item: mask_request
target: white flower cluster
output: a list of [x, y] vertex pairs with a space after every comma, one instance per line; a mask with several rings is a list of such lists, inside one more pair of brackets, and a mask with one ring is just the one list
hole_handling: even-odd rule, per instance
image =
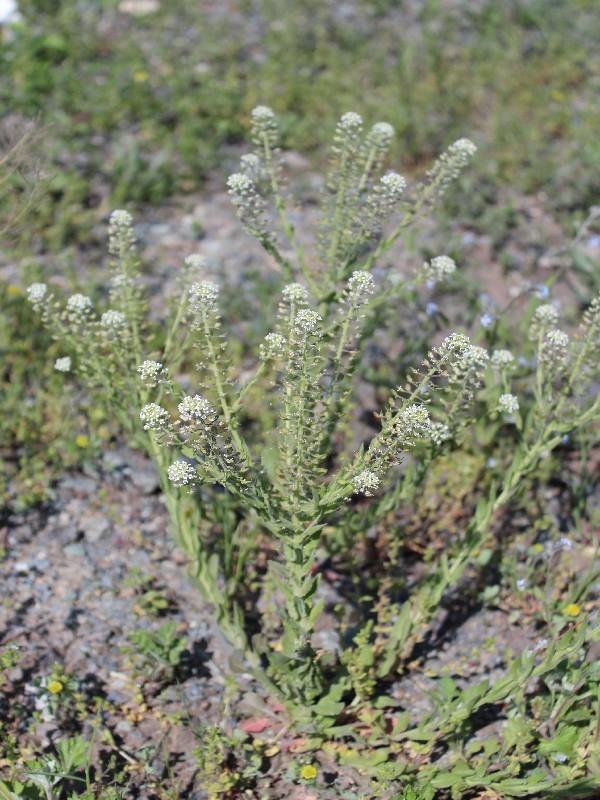
[[266, 360], [279, 357], [285, 352], [285, 346], [287, 341], [284, 336], [278, 333], [270, 333], [265, 336], [265, 340], [260, 346], [260, 355], [261, 359]]
[[259, 157], [253, 153], [242, 155], [240, 161], [240, 165], [244, 173], [253, 181], [259, 181], [261, 177], [261, 162]]
[[166, 428], [170, 421], [170, 417], [167, 411], [159, 405], [155, 403], [144, 405], [140, 412], [140, 418], [144, 423], [144, 430], [158, 430]]
[[457, 178], [461, 171], [467, 164], [469, 160], [475, 153], [477, 149], [473, 142], [468, 139], [464, 138], [456, 141], [438, 158], [432, 167], [427, 173], [431, 187], [439, 196], [443, 195], [446, 189], [453, 180]]
[[317, 312], [307, 309], [302, 309], [297, 312], [294, 321], [294, 326], [297, 331], [300, 330], [309, 333], [314, 333], [318, 332], [319, 324], [322, 320], [322, 318]]
[[272, 122], [276, 119], [275, 114], [271, 108], [267, 106], [263, 105], [259, 105], [254, 108], [251, 113], [251, 118], [253, 122], [258, 123]]
[[191, 254], [184, 259], [184, 264], [188, 267], [192, 269], [202, 269], [206, 267], [206, 261], [204, 257], [198, 254]]
[[390, 199], [395, 200], [403, 193], [406, 188], [406, 182], [405, 178], [396, 172], [390, 171], [381, 177], [380, 182], [380, 187], [384, 193], [388, 195]]
[[534, 318], [545, 325], [555, 325], [558, 320], [558, 312], [554, 305], [550, 304], [544, 304], [537, 308], [534, 314]]
[[540, 330], [544, 330], [555, 327], [558, 321], [559, 316], [556, 307], [549, 303], [538, 306], [534, 313], [529, 330], [529, 339], [535, 340], [539, 337]]
[[453, 259], [445, 255], [433, 257], [430, 262], [423, 263], [420, 271], [423, 276], [427, 279], [429, 288], [433, 288], [435, 283], [451, 276], [456, 270], [456, 264]]
[[417, 404], [412, 404], [401, 411], [396, 417], [394, 421], [394, 431], [403, 439], [417, 439], [429, 434], [431, 424], [428, 411], [425, 407]]
[[[247, 233], [263, 243], [274, 240], [274, 235], [268, 228], [264, 216], [264, 203], [252, 178], [247, 174], [240, 172], [232, 174], [227, 180], [227, 184], [232, 201]], [[254, 139], [259, 146], [264, 142], [262, 136]]]
[[356, 132], [362, 127], [363, 121], [362, 117], [357, 112], [348, 112], [343, 114], [338, 124], [339, 129], [344, 132]]
[[198, 395], [185, 397], [179, 404], [178, 408], [181, 420], [184, 422], [200, 422], [209, 427], [213, 425], [217, 418], [217, 414], [210, 402]]
[[79, 323], [88, 319], [92, 312], [93, 306], [91, 299], [83, 294], [75, 294], [68, 298], [66, 305], [66, 314], [70, 322], [75, 323]]
[[175, 486], [180, 488], [195, 483], [197, 479], [197, 473], [195, 468], [187, 462], [182, 460], [178, 460], [168, 467], [167, 473], [169, 479]]
[[121, 273], [119, 273], [112, 276], [111, 281], [112, 289], [122, 289], [126, 288], [130, 289], [135, 286], [135, 280], [131, 277]]
[[451, 437], [449, 426], [447, 424], [439, 422], [432, 422], [429, 429], [430, 437], [433, 443], [439, 447]]
[[452, 154], [459, 154], [471, 157], [477, 152], [477, 147], [469, 138], [461, 138], [456, 141], [448, 148], [448, 152]]
[[218, 300], [219, 294], [219, 288], [218, 284], [208, 281], [192, 284], [189, 290], [189, 295], [190, 307], [193, 312], [200, 313], [206, 313], [214, 309]]
[[380, 122], [373, 125], [369, 135], [378, 146], [387, 148], [393, 137], [395, 132], [394, 128], [390, 123], [384, 122]]
[[503, 414], [511, 415], [515, 413], [519, 410], [519, 402], [517, 397], [510, 393], [505, 393], [500, 396], [498, 402], [498, 411]]
[[302, 284], [296, 283], [292, 283], [285, 286], [282, 291], [283, 300], [291, 304], [293, 303], [302, 305], [308, 303], [308, 291]]
[[546, 333], [541, 347], [540, 358], [542, 362], [548, 366], [558, 368], [564, 367], [566, 363], [566, 358], [569, 341], [569, 337], [566, 332], [556, 329], [552, 329]]
[[138, 368], [138, 372], [142, 381], [146, 387], [151, 388], [156, 387], [158, 383], [165, 381], [166, 373], [162, 364], [162, 363], [152, 360], [145, 360]]
[[457, 352], [464, 351], [471, 346], [469, 337], [463, 334], [452, 333], [443, 340], [439, 348], [443, 355], [448, 352]]
[[367, 199], [368, 217], [364, 223], [363, 230], [360, 235], [369, 238], [375, 237], [380, 234], [383, 223], [389, 218], [396, 208], [398, 201], [406, 187], [406, 180], [396, 172], [389, 172], [382, 177]]
[[362, 304], [368, 302], [370, 296], [374, 293], [375, 285], [373, 278], [370, 272], [366, 270], [355, 270], [349, 280], [348, 285], [350, 292], [354, 294], [357, 301]]
[[65, 373], [70, 372], [72, 364], [70, 357], [66, 356], [61, 358], [56, 359], [54, 367], [57, 371]]
[[253, 180], [247, 175], [243, 173], [234, 173], [227, 178], [227, 185], [231, 193], [234, 197], [243, 198], [248, 198], [254, 195], [255, 191], [255, 185]]
[[479, 371], [485, 368], [489, 361], [489, 355], [485, 349], [479, 346], [470, 344], [461, 354], [461, 364], [465, 369]]
[[357, 493], [363, 493], [368, 496], [371, 496], [373, 492], [379, 488], [380, 480], [375, 473], [369, 470], [365, 470], [354, 477], [353, 481], [354, 487], [354, 491]]
[[133, 249], [135, 238], [133, 231], [133, 219], [130, 213], [124, 210], [116, 210], [111, 213], [109, 224], [109, 251], [111, 255], [119, 255], [124, 251]]
[[28, 299], [34, 306], [38, 306], [47, 296], [48, 288], [45, 283], [37, 282], [30, 285], [27, 289], [27, 293]]
[[109, 221], [110, 226], [116, 229], [122, 229], [131, 227], [133, 223], [133, 219], [130, 213], [125, 210], [116, 210], [111, 213]]
[[506, 367], [514, 363], [514, 355], [509, 351], [505, 349], [499, 349], [492, 352], [491, 362], [494, 366], [502, 368], [502, 367]]
[[100, 326], [109, 331], [115, 332], [121, 330], [125, 327], [126, 319], [125, 315], [121, 312], [116, 310], [109, 310], [102, 314], [100, 321]]
[[263, 105], [254, 108], [251, 113], [252, 131], [252, 138], [256, 145], [264, 145], [265, 138], [270, 148], [274, 148], [278, 145], [279, 133], [277, 119], [275, 114], [271, 108]]

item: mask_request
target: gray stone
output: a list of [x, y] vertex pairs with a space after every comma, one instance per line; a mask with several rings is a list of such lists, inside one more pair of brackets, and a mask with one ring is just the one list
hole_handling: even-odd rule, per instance
[[77, 543], [72, 543], [67, 545], [63, 549], [64, 553], [70, 556], [82, 557], [86, 555], [86, 551], [84, 545]]
[[97, 542], [110, 527], [110, 521], [105, 517], [99, 514], [90, 515], [90, 516], [83, 520], [82, 527], [86, 540], [93, 542]]
[[139, 491], [145, 495], [152, 494], [160, 488], [160, 480], [156, 469], [152, 465], [132, 469], [130, 479], [135, 487]]

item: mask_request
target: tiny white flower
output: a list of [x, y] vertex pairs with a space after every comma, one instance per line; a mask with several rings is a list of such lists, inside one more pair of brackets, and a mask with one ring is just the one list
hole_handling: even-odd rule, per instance
[[212, 310], [215, 306], [218, 300], [219, 294], [219, 288], [218, 284], [208, 281], [192, 284], [189, 290], [190, 308], [196, 312], [206, 312]]
[[145, 360], [138, 368], [138, 372], [142, 381], [150, 388], [155, 387], [162, 379], [164, 372], [163, 365], [159, 362], [152, 360]]
[[302, 284], [296, 283], [292, 283], [285, 286], [282, 291], [282, 296], [285, 301], [291, 304], [291, 303], [304, 304], [308, 302], [308, 291]]
[[122, 312], [115, 310], [108, 310], [101, 316], [100, 325], [104, 328], [111, 331], [117, 331], [124, 328], [126, 320], [125, 316]]
[[553, 304], [544, 304], [537, 308], [534, 314], [534, 319], [547, 325], [555, 325], [558, 320], [558, 313]]
[[169, 480], [177, 487], [183, 487], [195, 483], [197, 480], [197, 473], [195, 468], [190, 464], [180, 459], [169, 466], [167, 472]]
[[133, 219], [130, 213], [125, 210], [116, 210], [111, 213], [109, 224], [116, 228], [126, 228], [131, 227], [133, 223]]
[[430, 438], [438, 447], [450, 438], [450, 430], [447, 424], [439, 422], [433, 422], [430, 426]]
[[260, 165], [260, 159], [257, 155], [253, 153], [249, 153], [242, 156], [240, 160], [243, 166], [247, 168], [252, 171], [255, 171]]
[[501, 395], [498, 401], [498, 410], [500, 413], [512, 415], [519, 410], [519, 403], [518, 399], [515, 395], [508, 393]]
[[354, 131], [358, 129], [362, 126], [363, 122], [362, 117], [358, 113], [354, 112], [348, 112], [343, 114], [341, 118], [339, 123], [339, 127], [346, 131]]
[[527, 581], [525, 578], [521, 578], [516, 581], [516, 587], [519, 592], [523, 592], [527, 587]]
[[275, 114], [271, 108], [267, 106], [263, 105], [259, 105], [254, 108], [251, 113], [251, 117], [253, 122], [270, 122], [276, 120]]
[[140, 412], [140, 419], [145, 423], [144, 430], [159, 430], [166, 427], [170, 421], [170, 417], [167, 411], [159, 405], [155, 403], [151, 403], [144, 406]]
[[57, 371], [65, 373], [69, 372], [71, 369], [71, 358], [68, 356], [56, 359], [54, 367]]
[[493, 325], [494, 319], [492, 315], [487, 312], [483, 313], [480, 318], [480, 323], [483, 328], [488, 329]]
[[493, 352], [491, 358], [491, 363], [495, 366], [500, 367], [504, 367], [508, 366], [514, 362], [514, 356], [509, 350], [503, 349], [498, 349]]
[[354, 482], [354, 489], [356, 493], [363, 493], [368, 496], [370, 496], [374, 490], [378, 489], [380, 484], [380, 480], [375, 473], [369, 470], [365, 470], [354, 477], [353, 484]]
[[565, 754], [561, 752], [557, 752], [552, 755], [554, 761], [560, 763], [564, 763], [568, 761], [568, 756]]
[[485, 349], [479, 346], [470, 344], [461, 354], [461, 361], [464, 368], [469, 369], [482, 369], [486, 367], [489, 360], [489, 355]]
[[234, 173], [227, 178], [227, 185], [231, 193], [243, 197], [254, 194], [255, 190], [255, 185], [252, 179], [247, 175], [243, 173]]
[[372, 137], [379, 143], [386, 145], [392, 138], [395, 132], [394, 128], [390, 123], [384, 122], [379, 122], [374, 124], [370, 132]]
[[404, 438], [419, 438], [429, 433], [431, 425], [427, 409], [423, 406], [416, 404], [412, 404], [401, 411], [397, 416], [394, 422], [394, 428], [397, 433]]
[[439, 349], [444, 353], [448, 351], [457, 351], [459, 352], [464, 351], [471, 346], [469, 337], [463, 334], [452, 333], [442, 341]]
[[348, 284], [349, 289], [356, 294], [356, 298], [363, 303], [368, 302], [369, 296], [373, 294], [375, 289], [375, 284], [372, 276], [370, 272], [366, 270], [358, 270], [353, 272]]
[[75, 294], [68, 298], [66, 305], [66, 309], [69, 319], [76, 322], [81, 321], [89, 316], [94, 308], [90, 298], [82, 294]]
[[456, 270], [456, 262], [448, 256], [444, 255], [440, 255], [431, 259], [430, 264], [430, 268], [433, 275], [435, 277], [439, 280], [451, 276]]
[[208, 426], [212, 425], [216, 421], [217, 415], [215, 410], [207, 400], [198, 395], [185, 397], [179, 404], [178, 408], [181, 420], [185, 422], [201, 422]]
[[469, 138], [461, 138], [453, 143], [448, 149], [450, 153], [457, 154], [463, 154], [467, 156], [472, 156], [477, 152], [477, 147]]
[[548, 344], [551, 348], [563, 349], [569, 344], [569, 337], [567, 333], [557, 329], [548, 331], [545, 338], [545, 343]]
[[189, 267], [193, 269], [203, 269], [206, 265], [206, 261], [202, 255], [196, 254], [191, 254], [184, 259], [184, 264]]
[[264, 360], [281, 356], [285, 350], [286, 341], [285, 337], [277, 333], [270, 333], [265, 336], [264, 343], [260, 345], [260, 357]]
[[242, 155], [240, 162], [241, 167], [245, 174], [253, 180], [260, 180], [261, 174], [261, 162], [259, 157], [253, 153]]
[[36, 305], [42, 302], [46, 296], [48, 291], [48, 287], [46, 283], [37, 282], [30, 285], [27, 289], [28, 300], [35, 305]]
[[556, 329], [552, 329], [547, 332], [542, 343], [540, 357], [543, 362], [550, 366], [560, 367], [564, 365], [566, 361], [567, 348], [569, 343], [569, 337], [566, 332]]
[[321, 316], [316, 312], [308, 309], [302, 309], [297, 312], [294, 322], [294, 325], [297, 330], [300, 329], [308, 333], [313, 333], [318, 331], [319, 324], [322, 320]]
[[380, 185], [390, 197], [395, 198], [401, 195], [404, 191], [406, 187], [406, 181], [404, 177], [395, 172], [391, 171], [384, 175], [380, 180]]

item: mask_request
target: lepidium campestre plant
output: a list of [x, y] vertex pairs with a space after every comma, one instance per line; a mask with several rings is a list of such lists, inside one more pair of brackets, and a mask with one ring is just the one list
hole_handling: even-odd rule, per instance
[[[365, 135], [359, 114], [344, 114], [336, 130], [321, 222], [310, 255], [296, 236], [281, 170], [277, 121], [271, 109], [259, 107], [252, 114], [254, 153], [244, 157], [239, 172], [228, 180], [229, 190], [248, 233], [258, 239], [279, 266], [283, 278], [277, 315], [263, 341], [254, 342], [255, 370], [242, 384], [221, 307], [219, 285], [208, 277], [201, 259], [192, 256], [186, 263], [161, 352], [151, 351], [153, 328], [145, 313], [131, 219], [123, 210], [111, 217], [110, 248], [115, 263], [110, 308], [99, 314], [89, 298], [77, 294], [59, 304], [48, 285], [33, 284], [29, 297], [66, 349], [57, 369], [78, 371], [156, 463], [177, 542], [185, 549], [200, 591], [214, 607], [221, 628], [270, 691], [284, 700], [299, 726], [334, 737], [352, 735], [352, 725], [382, 682], [396, 675], [424, 635], [448, 588], [455, 586], [487, 542], [496, 514], [514, 500], [542, 457], [560, 444], [565, 433], [598, 421], [600, 402], [589, 390], [596, 376], [600, 306], [597, 298], [585, 314], [577, 338], [560, 331], [553, 306], [535, 310], [530, 328], [537, 366], [533, 372], [513, 373], [517, 355], [506, 349], [490, 353], [459, 332], [449, 334], [398, 382], [380, 411], [377, 429], [356, 448], [351, 433], [356, 412], [356, 372], [383, 307], [400, 306], [415, 285], [451, 279], [457, 264], [442, 254], [418, 268], [412, 281], [392, 281], [374, 273], [373, 266], [407, 226], [446, 189], [476, 150], [466, 138], [454, 143], [413, 190], [398, 173], [379, 174], [393, 130], [381, 122]], [[481, 499], [462, 536], [452, 543], [401, 603], [393, 593], [381, 592], [342, 659], [315, 646], [315, 628], [323, 610], [319, 567], [335, 542], [346, 541], [366, 521], [376, 525], [451, 447], [458, 452], [473, 423], [479, 418], [501, 419], [517, 436], [511, 464]], [[276, 599], [277, 621], [263, 626], [251, 596], [249, 555], [260, 547], [271, 555], [265, 573], [258, 573]], [[176, 381], [179, 368], [191, 361], [198, 364], [197, 384], [185, 393]], [[432, 716], [423, 741], [437, 741], [457, 732]], [[506, 694], [482, 687], [471, 707], [506, 701]], [[513, 691], [522, 673], [532, 674], [532, 661], [519, 661], [506, 691]], [[276, 231], [268, 223], [271, 201], [278, 221]], [[400, 739], [412, 738], [405, 728], [397, 729]], [[382, 724], [384, 742], [394, 735]]]

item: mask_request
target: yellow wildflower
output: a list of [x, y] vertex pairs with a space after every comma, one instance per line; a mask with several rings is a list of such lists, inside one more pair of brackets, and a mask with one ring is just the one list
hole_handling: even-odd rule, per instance
[[89, 444], [89, 437], [85, 435], [81, 434], [76, 437], [75, 442], [76, 445], [81, 448], [86, 448]]
[[305, 780], [314, 780], [317, 776], [318, 772], [314, 765], [306, 765], [301, 768], [299, 773], [301, 778]]
[[47, 686], [49, 692], [54, 695], [58, 694], [64, 690], [64, 686], [59, 680], [53, 680], [48, 683], [48, 688]]
[[9, 284], [7, 288], [7, 293], [9, 297], [16, 297], [20, 295], [21, 294], [21, 290], [19, 286], [13, 284]]
[[138, 83], [142, 83], [147, 81], [149, 77], [149, 73], [143, 70], [135, 71], [133, 75], [134, 82]]
[[577, 617], [581, 612], [581, 607], [576, 603], [571, 603], [563, 609], [563, 613], [568, 616], [573, 617]]

